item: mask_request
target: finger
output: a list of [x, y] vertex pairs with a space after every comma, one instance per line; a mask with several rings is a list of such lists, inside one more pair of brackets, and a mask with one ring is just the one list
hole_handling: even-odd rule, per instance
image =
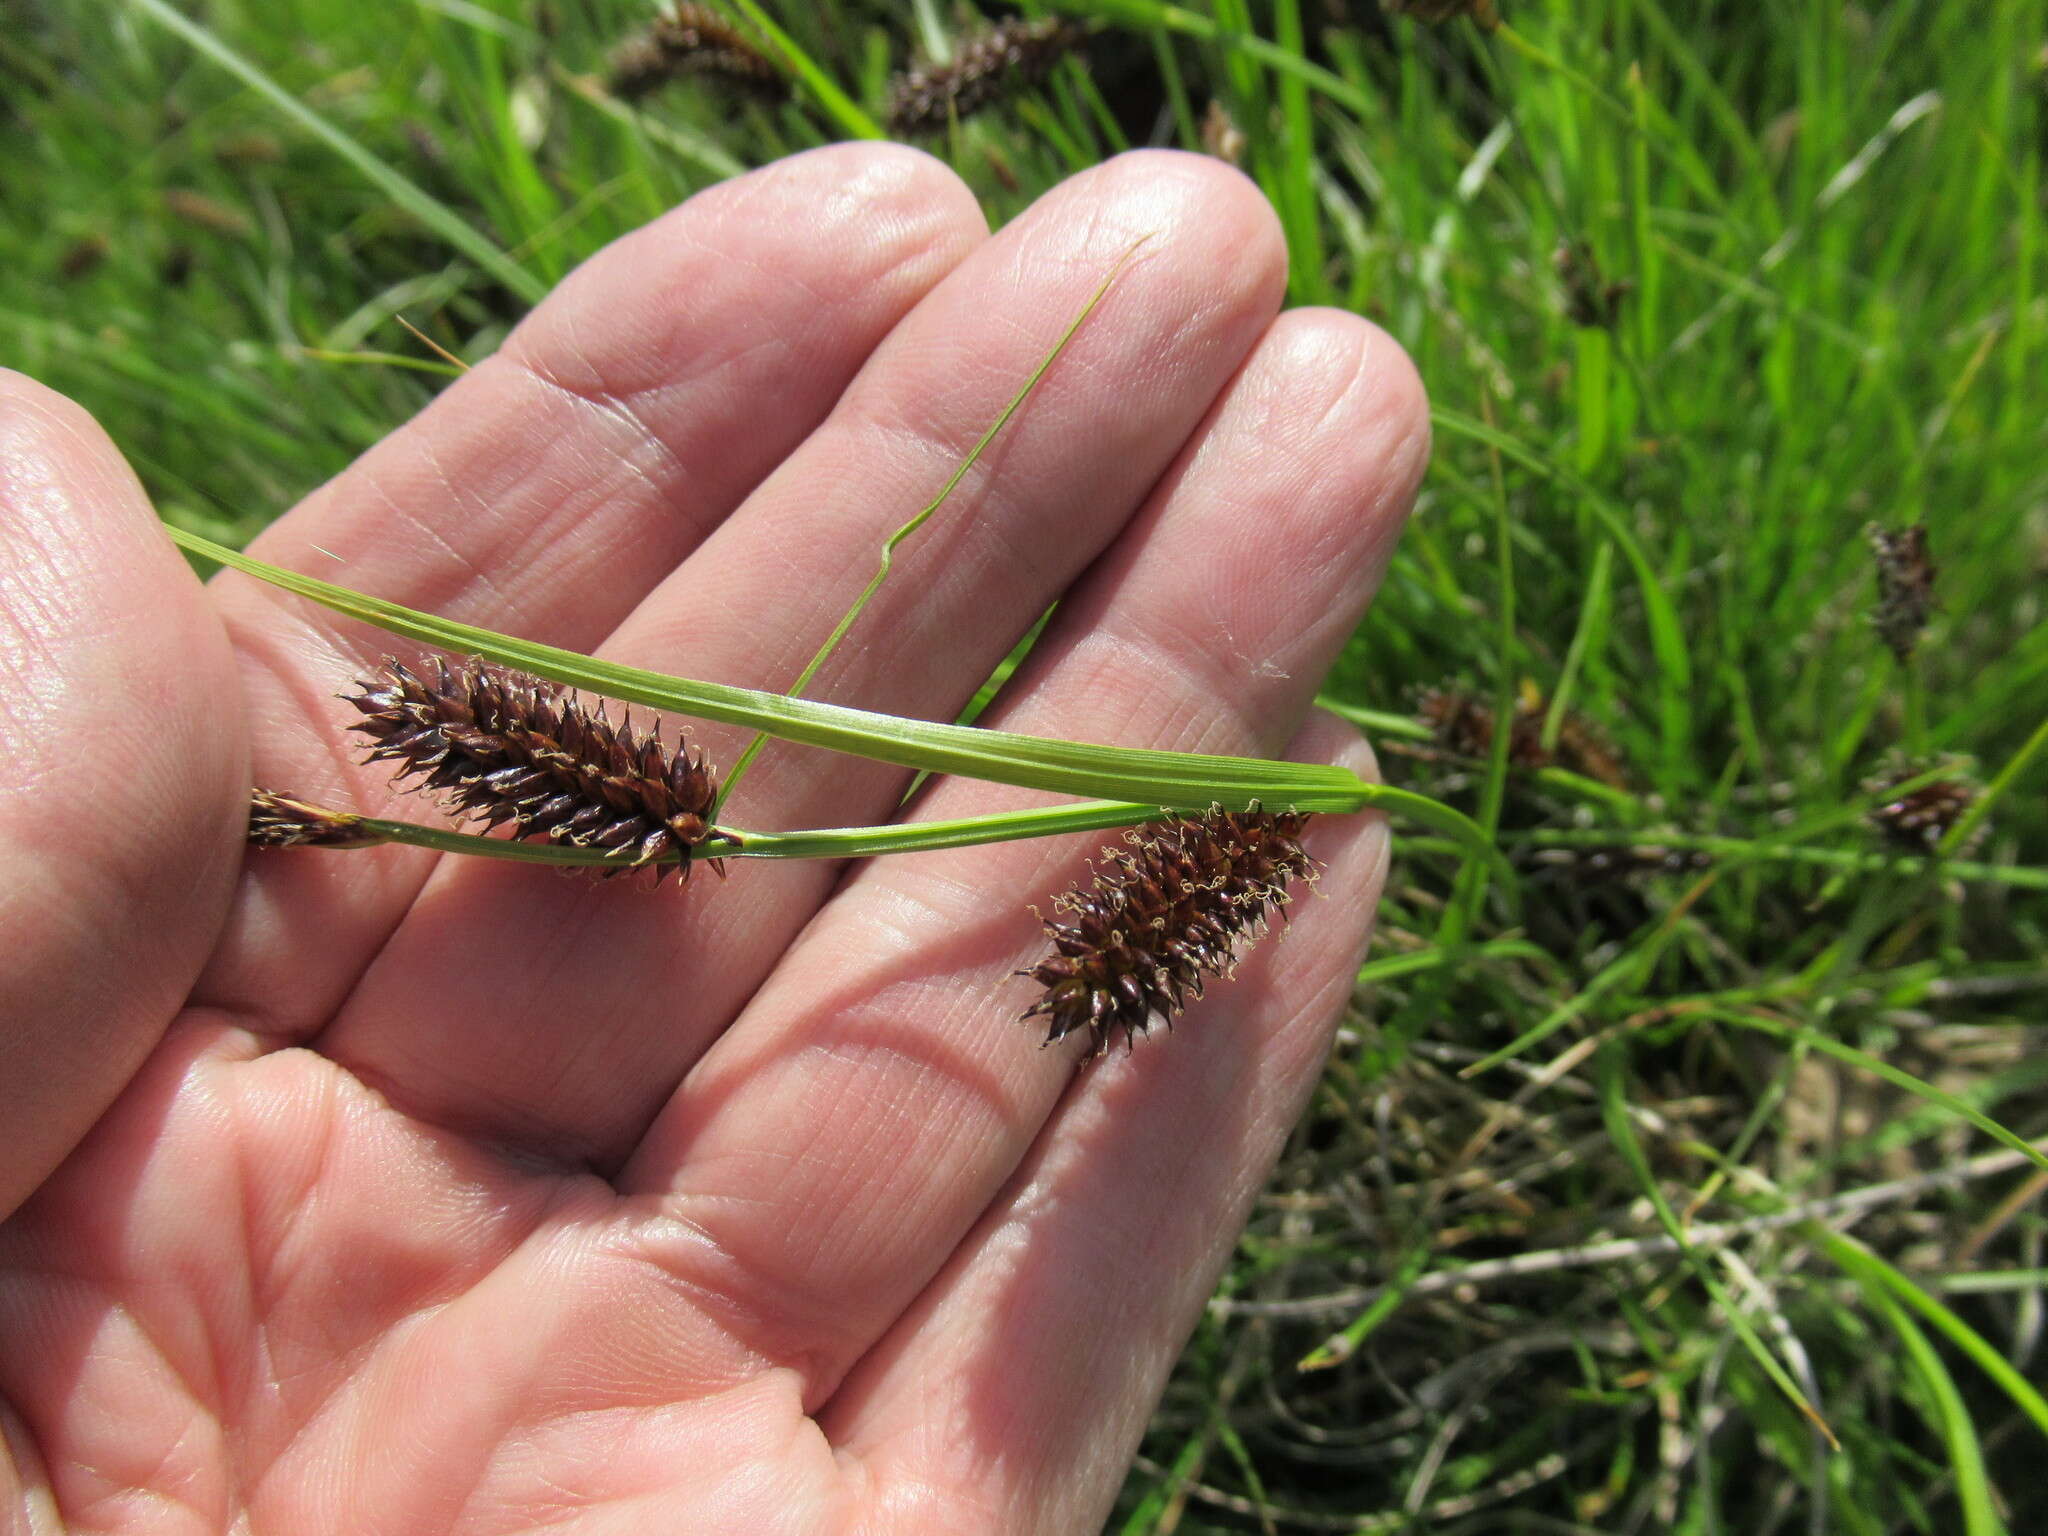
[[247, 812], [245, 747], [226, 638], [191, 570], [165, 541], [142, 489], [116, 450], [84, 410], [19, 375], [0, 371], [0, 709], [6, 724], [0, 769], [0, 1057], [0, 1216], [7, 1214], [67, 1154], [120, 1090], [177, 1011], [219, 930], [238, 865]]
[[[1061, 1091], [1068, 1052], [1044, 1054], [1017, 1017], [1033, 995], [1027, 982], [997, 980], [1037, 959], [1044, 943], [1026, 906], [1075, 881], [1083, 850], [1071, 839], [874, 860], [825, 909], [749, 1011], [689, 1077], [626, 1172], [629, 1191], [670, 1189], [669, 1208], [708, 1242], [684, 1258], [703, 1287], [734, 1286], [769, 1351], [802, 1346], [809, 1401], [818, 1402], [928, 1281], [1015, 1168]], [[1385, 335], [1349, 315], [1297, 311], [1278, 320], [1149, 508], [1082, 585], [999, 717], [1005, 729], [1173, 749], [1271, 752], [1285, 742], [1383, 570], [1426, 452], [1426, 417], [1412, 368]], [[1042, 796], [947, 780], [918, 813], [945, 817], [1044, 800]], [[1225, 985], [1191, 1008], [1173, 1040], [1138, 1051], [1132, 1071], [1229, 1021]]]
[[[264, 558], [448, 617], [586, 651], [597, 643], [817, 425], [883, 334], [986, 232], [980, 213], [959, 180], [932, 158], [895, 146], [863, 145], [813, 151], [712, 189], [587, 261], [516, 330], [499, 353], [460, 378], [425, 411], [279, 523], [255, 547]], [[233, 944], [204, 982], [206, 998], [269, 1033], [301, 1038], [327, 1017], [415, 894], [432, 860], [409, 849], [346, 855], [284, 855], [254, 861]], [[390, 637], [240, 577], [224, 577], [217, 592], [241, 655], [252, 717], [265, 723], [255, 758], [259, 782], [376, 813], [395, 800], [386, 775], [357, 767], [337, 693], [394, 646]]]
[[[1028, 1157], [934, 1282], [852, 1373], [819, 1418], [834, 1446], [863, 1465], [881, 1510], [911, 1507], [934, 1490], [972, 1488], [993, 1507], [1032, 1511], [1021, 1531], [1097, 1530], [1107, 1513], [1170, 1372], [1317, 1077], [1364, 951], [1362, 916], [1377, 907], [1389, 843], [1378, 816], [1321, 820], [1307, 841], [1325, 865], [1316, 899], [1297, 902], [1285, 936], [1270, 935], [1195, 1027], [1179, 1028], [1169, 1046], [1085, 1075], [1052, 1115]], [[1340, 761], [1369, 777], [1373, 759], [1350, 726], [1320, 714], [1288, 751], [1297, 761]]]
[[[1152, 236], [983, 464], [915, 543], [809, 692], [842, 704], [950, 719], [1008, 650], [1138, 508], [1272, 317], [1284, 282], [1284, 251], [1271, 211], [1244, 177], [1199, 156], [1135, 155], [1072, 179], [966, 261], [891, 336], [831, 419], [626, 625], [605, 653], [637, 664], [770, 688], [787, 687], [868, 579], [883, 539], [939, 487], [1133, 240]], [[553, 1155], [616, 1167], [702, 1048], [736, 1013], [838, 876], [833, 866], [736, 864], [725, 882], [698, 877], [685, 896], [568, 884], [543, 872], [451, 864], [435, 881], [321, 1048], [386, 1087], [417, 1113]], [[730, 823], [758, 828], [856, 824], [888, 819], [908, 782], [904, 770], [774, 744], [726, 808]], [[730, 763], [744, 733], [692, 730], [718, 761]], [[476, 973], [492, 977], [491, 1007], [473, 1006]]]

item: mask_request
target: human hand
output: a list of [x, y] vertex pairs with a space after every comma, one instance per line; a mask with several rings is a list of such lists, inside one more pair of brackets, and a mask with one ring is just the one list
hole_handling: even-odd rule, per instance
[[[352, 753], [337, 693], [391, 649], [389, 639], [241, 577], [192, 581], [109, 443], [75, 406], [14, 375], [0, 380], [0, 668], [8, 725], [0, 808], [0, 1213], [0, 1336], [0, 1507], [9, 1530], [956, 1532], [1089, 1530], [1101, 1522], [1179, 1350], [1316, 1075], [1359, 956], [1387, 854], [1375, 817], [1319, 818], [1308, 833], [1322, 891], [1161, 1040], [1081, 1073], [1022, 1023], [1043, 906], [1110, 834], [826, 865], [749, 863], [663, 889], [406, 849], [244, 854], [251, 779], [330, 804], [421, 818]], [[835, 703], [948, 720], [1050, 601], [1062, 606], [986, 723], [1040, 736], [1372, 764], [1355, 735], [1308, 704], [1382, 572], [1427, 453], [1421, 388], [1396, 345], [1352, 315], [1278, 310], [1286, 261], [1275, 219], [1248, 182], [1210, 160], [1147, 152], [1077, 175], [992, 239], [966, 189], [935, 161], [898, 147], [836, 146], [709, 191], [591, 260], [487, 361], [261, 538], [264, 558], [450, 617], [697, 678], [784, 689], [867, 578], [883, 536], [930, 496], [1126, 247], [1151, 237], [1020, 415], [915, 544], [808, 692]], [[790, 829], [888, 820], [908, 783], [903, 770], [772, 743], [728, 807], [735, 824]], [[1030, 791], [945, 779], [908, 814], [952, 817], [1046, 802]], [[689, 724], [689, 738], [729, 765], [744, 734]]]

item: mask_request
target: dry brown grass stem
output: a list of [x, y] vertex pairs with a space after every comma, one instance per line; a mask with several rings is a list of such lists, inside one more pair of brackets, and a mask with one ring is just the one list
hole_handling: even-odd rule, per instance
[[[1688, 1242], [1698, 1252], [1747, 1237], [1823, 1219], [1838, 1223], [1881, 1208], [1913, 1201], [1931, 1192], [2031, 1166], [2031, 1160], [2017, 1150], [2003, 1149], [1974, 1157], [1962, 1163], [1802, 1202], [1785, 1209], [1730, 1222], [1692, 1224]], [[1666, 1233], [1519, 1254], [1425, 1273], [1403, 1289], [1404, 1297], [1410, 1300], [1542, 1274], [1676, 1255], [1681, 1245]], [[1320, 1295], [1272, 1301], [1242, 1301], [1227, 1297], [1212, 1298], [1210, 1309], [1213, 1315], [1297, 1319], [1334, 1318], [1362, 1311], [1384, 1293], [1385, 1286], [1363, 1286]], [[2048, 1137], [2033, 1144], [2048, 1152]]]

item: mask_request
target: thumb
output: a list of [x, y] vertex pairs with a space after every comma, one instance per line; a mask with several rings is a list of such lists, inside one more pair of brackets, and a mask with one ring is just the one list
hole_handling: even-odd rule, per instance
[[239, 691], [225, 635], [193, 573], [163, 536], [141, 487], [107, 437], [80, 407], [19, 375], [0, 369], [0, 1022], [0, 1218], [15, 1209], [79, 1142], [137, 1069], [179, 1008], [223, 921], [240, 857], [248, 795]]

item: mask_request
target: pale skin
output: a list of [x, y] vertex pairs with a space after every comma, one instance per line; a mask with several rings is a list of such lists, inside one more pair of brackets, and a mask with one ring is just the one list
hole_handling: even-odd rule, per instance
[[[166, 541], [121, 456], [81, 409], [16, 374], [0, 383], [0, 1215], [0, 1531], [1082, 1533], [1102, 1523], [1178, 1352], [1315, 1080], [1362, 949], [1388, 852], [1376, 817], [1322, 817], [1309, 830], [1321, 886], [1176, 1028], [1084, 1070], [1085, 1039], [1047, 1049], [1024, 1023], [1042, 908], [1112, 833], [833, 865], [744, 863], [664, 889], [406, 849], [247, 854], [240, 840], [252, 781], [380, 814], [437, 819], [356, 762], [335, 693], [403, 644], [236, 575], [201, 585]], [[1210, 160], [1132, 155], [1070, 180], [997, 235], [947, 169], [905, 148], [841, 145], [709, 191], [593, 258], [484, 363], [261, 537], [262, 557], [449, 617], [696, 678], [783, 689], [867, 579], [883, 537], [930, 496], [1128, 246], [1147, 242], [1016, 421], [917, 541], [810, 693], [872, 710], [949, 719], [1049, 602], [1063, 600], [1043, 644], [985, 720], [1010, 730], [1144, 747], [1338, 761], [1371, 773], [1364, 743], [1309, 703], [1380, 579], [1428, 452], [1423, 392], [1397, 345], [1355, 315], [1280, 310], [1286, 259], [1274, 217], [1249, 182]], [[761, 828], [873, 824], [897, 814], [903, 770], [773, 744], [735, 794], [727, 818]], [[945, 779], [900, 814], [922, 820], [1048, 802], [1027, 791]], [[730, 764], [745, 735], [692, 724], [691, 738]]]

